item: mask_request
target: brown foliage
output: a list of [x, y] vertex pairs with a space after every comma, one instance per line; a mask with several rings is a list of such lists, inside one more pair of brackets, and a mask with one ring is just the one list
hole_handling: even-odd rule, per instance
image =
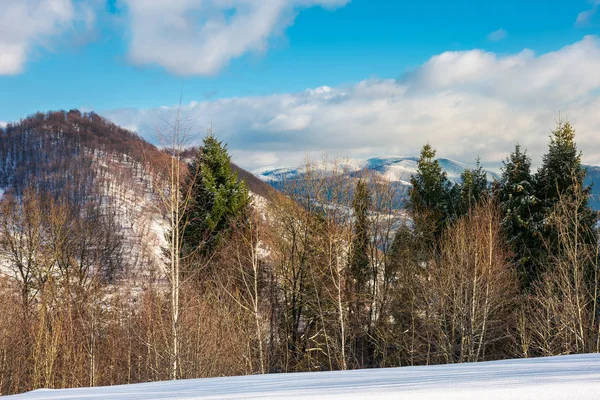
[[595, 232], [582, 231], [582, 220], [586, 216], [580, 213], [587, 196], [579, 185], [572, 189], [572, 196], [562, 194], [548, 219], [550, 225], [559, 234], [556, 242], [552, 244], [552, 251], [541, 279], [534, 286], [523, 302], [519, 327], [519, 356], [542, 356], [596, 352], [600, 352], [600, 321], [599, 312], [600, 298], [599, 275], [599, 249], [597, 243], [591, 244], [585, 238], [594, 237]]
[[[33, 115], [0, 134], [0, 186], [12, 186], [0, 205], [0, 377], [0, 394], [15, 393], [41, 387], [70, 387], [286, 371], [306, 371], [480, 361], [508, 357], [597, 352], [600, 345], [598, 247], [580, 240], [586, 233], [577, 231], [581, 197], [562, 198], [549, 219], [560, 238], [542, 278], [526, 296], [519, 296], [512, 256], [501, 233], [501, 217], [495, 202], [486, 199], [448, 227], [433, 246], [424, 242], [434, 240], [423, 225], [419, 237], [395, 207], [400, 203], [395, 188], [373, 176], [363, 176], [373, 197], [368, 215], [369, 268], [364, 289], [357, 291], [347, 284], [350, 247], [355, 235], [352, 207], [354, 180], [337, 165], [325, 172], [307, 163], [305, 175], [283, 184], [286, 194], [275, 193], [251, 177], [242, 176], [265, 200], [255, 196], [255, 204], [213, 254], [181, 258], [177, 242], [169, 243], [169, 260], [160, 264], [161, 270], [151, 271], [161, 260], [141, 263], [149, 272], [139, 286], [131, 284], [123, 257], [128, 251], [117, 216], [117, 207], [101, 194], [116, 176], [126, 182], [146, 177], [152, 193], [162, 200], [157, 214], [177, 228], [178, 214], [186, 205], [185, 198], [176, 197], [187, 170], [183, 159], [187, 153], [182, 146], [161, 151], [94, 115], [75, 111]], [[93, 166], [94, 160], [106, 160], [123, 157], [122, 169], [104, 170]], [[358, 309], [357, 318], [351, 318], [351, 304]]]
[[517, 291], [517, 281], [511, 265], [511, 254], [506, 248], [501, 231], [499, 210], [493, 202], [486, 201], [476, 207], [465, 217], [457, 221], [445, 233], [440, 246], [440, 255], [430, 267], [425, 289], [423, 294], [426, 304], [428, 339], [432, 348], [430, 357], [433, 363], [473, 362], [504, 357], [510, 337], [510, 329]]

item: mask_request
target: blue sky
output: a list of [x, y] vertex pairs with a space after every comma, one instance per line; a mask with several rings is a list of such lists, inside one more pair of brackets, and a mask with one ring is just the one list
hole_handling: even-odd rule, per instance
[[[600, 85], [593, 76], [599, 61], [600, 0], [528, 1], [275, 0], [270, 2], [259, 0], [3, 0], [4, 13], [0, 17], [0, 121], [13, 121], [39, 110], [78, 108], [95, 111], [144, 134], [162, 107], [176, 104], [183, 83], [183, 99], [190, 113], [199, 115], [203, 127], [211, 118], [241, 164], [252, 168], [301, 160], [302, 154], [326, 151], [338, 156], [363, 157], [393, 153], [414, 154], [425, 140], [431, 140], [441, 155], [468, 161], [478, 154], [495, 162], [518, 140], [526, 143], [537, 156], [557, 113], [564, 111], [579, 124], [584, 143], [590, 143], [589, 162], [600, 162], [600, 151], [593, 146], [593, 128], [600, 125], [588, 113], [599, 114], [597, 96]], [[526, 83], [511, 90], [507, 80]], [[525, 90], [528, 82], [548, 77]], [[457, 121], [462, 124], [457, 128], [444, 127]], [[584, 65], [569, 70], [568, 63]]]

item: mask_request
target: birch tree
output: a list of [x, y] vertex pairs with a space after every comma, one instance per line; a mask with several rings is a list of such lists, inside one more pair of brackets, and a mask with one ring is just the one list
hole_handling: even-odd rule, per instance
[[169, 284], [171, 309], [170, 321], [171, 319], [170, 375], [173, 380], [178, 379], [180, 372], [180, 299], [182, 287], [182, 271], [185, 260], [183, 256], [183, 243], [182, 238], [185, 233], [186, 225], [184, 218], [184, 214], [191, 200], [191, 186], [187, 192], [181, 192], [187, 171], [183, 158], [184, 151], [191, 141], [193, 135], [194, 121], [182, 116], [181, 96], [174, 118], [161, 118], [162, 125], [156, 128], [157, 137], [165, 150], [165, 154], [160, 154], [157, 159], [151, 160], [154, 166], [151, 170], [155, 192], [158, 198], [161, 214], [164, 215], [167, 234], [166, 239], [165, 259], [160, 265], [165, 277]]

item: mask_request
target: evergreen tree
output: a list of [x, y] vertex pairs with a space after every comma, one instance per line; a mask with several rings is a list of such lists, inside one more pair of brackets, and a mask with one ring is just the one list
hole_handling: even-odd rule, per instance
[[557, 238], [557, 233], [550, 225], [546, 223], [547, 217], [552, 211], [561, 196], [574, 197], [576, 188], [580, 187], [586, 197], [586, 201], [581, 203], [576, 211], [581, 218], [581, 232], [589, 232], [584, 239], [585, 243], [595, 243], [597, 237], [589, 233], [594, 232], [594, 226], [596, 222], [596, 215], [589, 206], [588, 202], [592, 187], [583, 184], [587, 170], [581, 164], [581, 154], [578, 150], [575, 141], [575, 131], [569, 122], [560, 120], [551, 134], [549, 148], [543, 159], [543, 163], [536, 176], [536, 194], [542, 203], [541, 212], [536, 215], [537, 221], [543, 225], [542, 233], [546, 247], [552, 248]]
[[452, 187], [445, 173], [440, 166], [438, 161], [435, 157], [436, 151], [427, 143], [423, 148], [419, 159], [417, 173], [412, 176], [407, 208], [412, 218], [417, 236], [421, 238], [430, 245], [441, 235], [443, 228], [448, 221], [451, 214], [452, 201]]
[[538, 192], [546, 207], [551, 206], [555, 203], [559, 195], [565, 193], [572, 187], [575, 182], [582, 182], [585, 176], [586, 171], [581, 164], [581, 155], [576, 146], [575, 140], [575, 132], [571, 125], [568, 121], [559, 121], [555, 130], [551, 133], [549, 147], [547, 153], [543, 157], [543, 163], [536, 176]]
[[243, 181], [239, 180], [236, 173], [232, 172], [230, 161], [226, 146], [217, 140], [210, 130], [195, 158], [189, 165], [189, 173], [182, 188], [184, 194], [190, 193], [189, 200], [182, 219], [183, 231], [182, 239], [184, 252], [189, 253], [198, 250], [205, 254], [213, 250], [221, 239], [229, 230], [233, 222], [244, 210], [248, 202], [248, 191]]
[[351, 249], [348, 272], [347, 289], [350, 299], [350, 332], [352, 339], [350, 343], [354, 348], [353, 352], [355, 359], [354, 366], [363, 368], [369, 357], [365, 351], [365, 337], [363, 316], [360, 315], [367, 296], [367, 287], [371, 269], [370, 268], [369, 250], [370, 238], [369, 210], [371, 206], [370, 192], [366, 182], [360, 178], [356, 185], [353, 202], [354, 232]]
[[370, 272], [369, 249], [369, 224], [368, 213], [371, 206], [370, 192], [366, 182], [361, 179], [356, 183], [355, 193], [353, 201], [354, 223], [354, 234], [352, 242], [349, 271], [355, 286], [354, 292], [358, 294], [363, 292], [368, 280]]
[[475, 169], [465, 169], [461, 175], [461, 182], [456, 185], [455, 193], [453, 197], [454, 201], [454, 206], [457, 216], [464, 215], [482, 199], [488, 195], [488, 188], [487, 173], [483, 168], [478, 157]]
[[503, 217], [502, 222], [504, 233], [515, 255], [515, 263], [517, 264], [523, 285], [527, 287], [534, 281], [538, 274], [537, 262], [541, 248], [539, 232], [540, 228], [539, 224], [534, 217], [538, 211], [540, 203], [535, 194], [535, 185], [534, 178], [531, 172], [531, 159], [521, 148], [517, 143], [515, 149], [503, 163], [497, 195]]

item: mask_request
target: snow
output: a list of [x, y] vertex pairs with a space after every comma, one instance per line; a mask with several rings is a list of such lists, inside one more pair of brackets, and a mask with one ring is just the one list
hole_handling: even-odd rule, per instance
[[[418, 158], [414, 157], [396, 156], [386, 156], [382, 157], [377, 157], [366, 160], [344, 158], [321, 161], [314, 163], [313, 168], [318, 171], [328, 172], [333, 166], [340, 173], [345, 173], [361, 171], [374, 171], [384, 179], [391, 182], [398, 182], [406, 186], [410, 186], [410, 177], [417, 172], [418, 162]], [[292, 179], [305, 173], [305, 166], [300, 166], [296, 167], [281, 167], [277, 168], [267, 167], [254, 170], [253, 174], [265, 182], [280, 182], [286, 179]], [[455, 161], [450, 159], [440, 158], [438, 160], [443, 170], [446, 171], [448, 179], [452, 182], [456, 182], [460, 181], [461, 174], [467, 168], [473, 168], [473, 166]], [[499, 175], [491, 171], [487, 171], [487, 177], [490, 182], [499, 178]]]
[[40, 390], [6, 398], [27, 400], [68, 399], [150, 399], [163, 400], [212, 399], [386, 399], [458, 399], [462, 400], [477, 399], [501, 400], [508, 399], [585, 400], [600, 398], [600, 354], [589, 354], [531, 359], [510, 360], [469, 364], [458, 364], [422, 367], [412, 367], [347, 371], [265, 375], [173, 381], [95, 388], [56, 390]]
[[[315, 172], [340, 174], [359, 171], [365, 168], [367, 162], [362, 160], [346, 158], [338, 158], [336, 159], [327, 159], [311, 163], [311, 169]], [[295, 178], [306, 173], [306, 164], [295, 167], [264, 167], [251, 171], [255, 176], [266, 182], [280, 182], [289, 179]]]

